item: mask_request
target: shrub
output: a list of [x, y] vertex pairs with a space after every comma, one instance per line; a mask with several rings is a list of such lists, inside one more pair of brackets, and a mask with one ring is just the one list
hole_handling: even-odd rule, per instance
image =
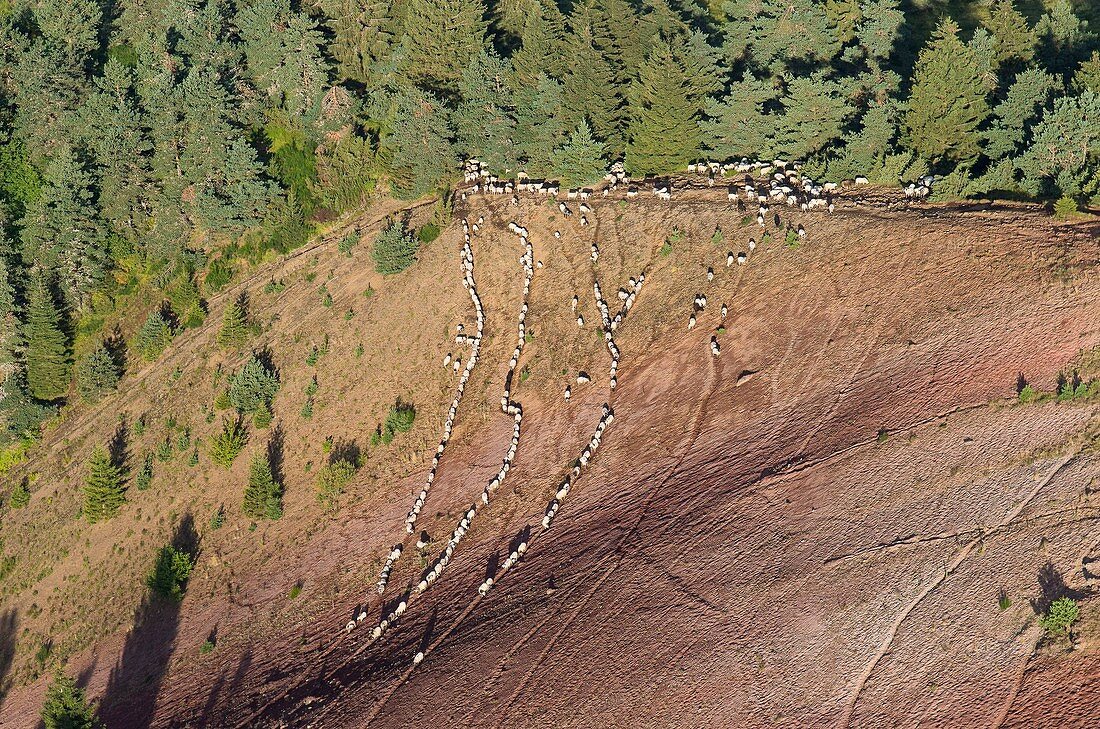
[[441, 233], [440, 226], [434, 222], [428, 222], [419, 229], [417, 233], [417, 237], [422, 244], [427, 244], [432, 242], [439, 237], [440, 233]]
[[224, 504], [222, 504], [213, 514], [210, 521], [210, 526], [211, 530], [218, 530], [224, 525], [226, 517]]
[[47, 692], [41, 713], [41, 719], [45, 729], [97, 729], [102, 726], [96, 716], [96, 708], [87, 700], [84, 690], [78, 687], [73, 679], [63, 674], [59, 671]]
[[228, 402], [241, 414], [253, 414], [263, 405], [269, 406], [279, 388], [279, 378], [276, 372], [255, 356], [252, 356], [239, 372], [229, 378], [227, 394]]
[[125, 499], [120, 470], [114, 465], [106, 452], [98, 446], [93, 452], [89, 462], [89, 471], [83, 488], [84, 502], [84, 514], [90, 524], [109, 519], [116, 515]]
[[294, 584], [288, 594], [290, 599], [294, 599], [301, 594], [302, 588], [300, 584]]
[[200, 646], [199, 650], [200, 654], [207, 654], [213, 651], [215, 647], [214, 642], [207, 638]]
[[346, 486], [354, 477], [356, 470], [355, 465], [345, 460], [340, 460], [325, 466], [318, 472], [316, 483], [317, 497], [318, 501], [328, 508], [334, 511], [339, 508], [339, 500], [343, 493]]
[[1033, 388], [1030, 384], [1026, 384], [1020, 391], [1018, 395], [1018, 401], [1025, 404], [1034, 401], [1040, 397], [1040, 393]]
[[30, 498], [30, 493], [27, 487], [26, 479], [19, 479], [12, 488], [8, 499], [10, 507], [14, 509], [20, 509], [25, 507], [29, 504]]
[[275, 279], [271, 279], [262, 289], [265, 294], [278, 294], [283, 292], [286, 288], [285, 282], [281, 279], [277, 281]]
[[359, 242], [359, 235], [357, 231], [352, 231], [339, 241], [337, 247], [339, 252], [351, 258], [351, 251]]
[[252, 459], [249, 481], [244, 493], [243, 508], [244, 513], [253, 519], [279, 519], [282, 515], [282, 501], [283, 487], [274, 477], [271, 466], [270, 460], [266, 452], [260, 452]]
[[218, 291], [228, 284], [234, 273], [232, 265], [226, 260], [221, 258], [212, 261], [206, 274], [204, 281], [204, 287], [207, 291], [212, 293]]
[[786, 233], [785, 239], [785, 243], [787, 247], [792, 248], [798, 247], [799, 243], [799, 239], [796, 231], [792, 229], [788, 229]]
[[147, 490], [151, 486], [154, 470], [154, 464], [152, 454], [147, 454], [144, 459], [141, 467], [135, 477], [135, 487], [140, 491]]
[[213, 439], [210, 448], [210, 457], [213, 462], [228, 469], [247, 442], [247, 436], [244, 428], [239, 419], [232, 421], [227, 419], [223, 421], [222, 431]]
[[151, 313], [137, 333], [134, 341], [133, 347], [143, 359], [150, 362], [156, 360], [169, 345], [173, 335], [173, 329], [159, 309]]
[[1040, 623], [1047, 633], [1053, 636], [1063, 636], [1068, 635], [1070, 628], [1079, 616], [1079, 606], [1072, 598], [1063, 597], [1052, 602], [1046, 614], [1040, 618]]
[[711, 241], [713, 244], [718, 245], [722, 243], [724, 239], [724, 234], [720, 227], [716, 227], [716, 228], [712, 236]]
[[185, 327], [194, 328], [201, 326], [205, 319], [206, 314], [198, 287], [194, 280], [192, 271], [188, 268], [180, 276], [175, 286], [168, 290], [166, 294], [171, 309], [177, 321], [181, 322]]
[[408, 432], [412, 427], [417, 413], [413, 405], [400, 402], [391, 407], [383, 423], [380, 427], [376, 439], [372, 439], [375, 443], [380, 442], [384, 444], [390, 444], [396, 434]]
[[104, 395], [117, 387], [120, 377], [117, 363], [105, 343], [101, 343], [78, 362], [76, 368], [76, 378], [77, 390], [83, 400], [90, 402], [94, 402]]
[[375, 240], [371, 255], [374, 262], [376, 271], [384, 275], [396, 274], [408, 268], [416, 259], [418, 244], [417, 240], [407, 232], [402, 222], [394, 221], [380, 232]]
[[182, 600], [186, 585], [194, 566], [194, 561], [192, 556], [186, 552], [170, 545], [160, 548], [153, 571], [147, 579], [147, 584], [153, 592], [163, 597], [177, 602]]
[[1056, 201], [1054, 205], [1054, 216], [1059, 219], [1065, 220], [1073, 217], [1078, 213], [1079, 209], [1077, 201], [1072, 196], [1063, 196]]

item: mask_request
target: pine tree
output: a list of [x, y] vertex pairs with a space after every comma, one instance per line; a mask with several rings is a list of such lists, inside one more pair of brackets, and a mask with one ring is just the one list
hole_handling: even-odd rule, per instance
[[23, 259], [28, 266], [35, 265], [56, 273], [58, 287], [70, 307], [79, 311], [89, 303], [92, 291], [104, 280], [109, 261], [103, 228], [97, 217], [93, 177], [70, 147], [56, 149], [46, 168], [41, 195], [29, 205], [20, 223]]
[[1080, 65], [1074, 76], [1072, 85], [1075, 93], [1082, 94], [1087, 89], [1100, 94], [1100, 51], [1094, 51], [1091, 57]]
[[405, 23], [400, 46], [403, 73], [409, 80], [428, 91], [448, 95], [455, 91], [463, 71], [474, 57], [485, 47], [487, 24], [484, 19], [486, 10], [483, 0], [408, 0]]
[[282, 486], [274, 477], [269, 457], [266, 452], [260, 452], [255, 455], [251, 463], [249, 481], [244, 493], [243, 510], [245, 514], [254, 519], [279, 519], [282, 515]]
[[1039, 56], [1051, 71], [1057, 73], [1066, 73], [1075, 69], [1088, 50], [1094, 37], [1088, 28], [1088, 24], [1075, 14], [1071, 0], [1056, 0], [1049, 12], [1041, 17], [1034, 31], [1039, 40]]
[[227, 394], [227, 399], [230, 405], [243, 415], [253, 414], [259, 411], [261, 405], [270, 405], [280, 386], [278, 374], [259, 358], [253, 355], [238, 372], [229, 378]]
[[765, 105], [779, 97], [779, 90], [771, 83], [746, 75], [744, 80], [732, 83], [728, 94], [718, 100], [714, 99], [708, 100], [703, 125], [707, 148], [720, 158], [729, 159], [760, 156], [766, 158], [775, 157], [773, 127], [765, 112]]
[[727, 21], [723, 26], [726, 39], [726, 53], [728, 58], [745, 60], [755, 74], [778, 79], [794, 68], [802, 69], [827, 63], [840, 53], [842, 46], [838, 26], [830, 24], [830, 19], [815, 0], [731, 0], [725, 4]]
[[391, 168], [393, 189], [396, 195], [405, 199], [413, 199], [437, 190], [459, 166], [452, 144], [453, 133], [445, 106], [439, 98], [418, 89], [400, 94], [396, 102], [397, 113], [392, 133], [385, 141], [385, 146], [391, 157]]
[[83, 512], [86, 519], [91, 523], [107, 520], [115, 516], [126, 499], [120, 469], [114, 465], [106, 452], [98, 446], [93, 452], [89, 461], [89, 472], [83, 488], [84, 502]]
[[398, 4], [389, 0], [321, 0], [320, 4], [329, 21], [328, 25], [333, 35], [333, 40], [329, 48], [337, 64], [336, 74], [339, 78], [359, 82], [368, 87], [375, 87], [381, 79], [380, 66], [390, 55], [396, 45], [395, 24], [404, 20], [398, 16]]
[[150, 362], [156, 360], [171, 342], [173, 331], [171, 326], [159, 308], [150, 314], [137, 333], [133, 343], [133, 347], [143, 359]]
[[317, 117], [321, 97], [327, 89], [329, 70], [322, 53], [326, 41], [315, 20], [305, 13], [292, 11], [290, 0], [258, 0], [238, 13], [236, 20], [247, 61], [247, 66], [256, 85], [287, 112], [292, 120], [312, 120]]
[[491, 50], [479, 54], [464, 72], [459, 88], [462, 100], [454, 111], [453, 118], [456, 135], [456, 148], [466, 157], [477, 157], [487, 169], [503, 177], [518, 166], [514, 144], [515, 124], [513, 94], [508, 82], [511, 64]]
[[958, 38], [959, 26], [951, 19], [945, 18], [919, 56], [905, 121], [908, 132], [908, 144], [921, 156], [934, 163], [946, 161], [961, 163], [972, 162], [980, 153], [978, 128], [990, 112], [985, 99], [986, 91], [981, 74], [982, 65], [971, 49]]
[[1047, 111], [1034, 129], [1032, 142], [1017, 161], [1018, 168], [1024, 173], [1023, 186], [1030, 194], [1055, 193], [1061, 196], [1078, 197], [1085, 194], [1095, 195], [1100, 185], [1100, 94], [1087, 90], [1078, 97], [1065, 97], [1057, 100], [1052, 109]]
[[844, 87], [838, 81], [824, 79], [819, 73], [809, 77], [792, 79], [784, 99], [785, 113], [775, 121], [775, 151], [786, 158], [805, 159], [816, 152], [830, 140], [841, 138], [845, 124], [855, 110], [848, 102]]
[[98, 729], [103, 725], [97, 720], [95, 707], [87, 700], [84, 690], [78, 687], [73, 679], [58, 671], [47, 692], [41, 713], [41, 719], [46, 729]]
[[59, 400], [68, 392], [71, 364], [68, 340], [61, 327], [61, 316], [54, 301], [52, 292], [44, 274], [34, 273], [28, 292], [26, 323], [24, 330], [26, 374], [31, 394], [37, 399], [48, 402]]
[[30, 493], [27, 487], [27, 482], [25, 478], [23, 479], [18, 479], [12, 488], [9, 495], [8, 504], [13, 509], [20, 509], [26, 507], [30, 501]]
[[1058, 87], [1058, 81], [1054, 76], [1036, 68], [1030, 68], [1018, 74], [1002, 102], [993, 109], [993, 122], [983, 134], [985, 139], [984, 152], [990, 159], [997, 160], [1011, 156], [1025, 143], [1030, 128], [1039, 117]]
[[77, 390], [83, 400], [90, 402], [95, 402], [106, 393], [112, 391], [117, 387], [120, 377], [119, 369], [114, 357], [104, 342], [101, 343], [81, 359], [76, 368], [76, 378]]
[[601, 155], [601, 146], [595, 141], [586, 122], [583, 122], [572, 132], [566, 144], [553, 152], [553, 161], [555, 176], [564, 187], [572, 188], [595, 182], [601, 178], [607, 166]]
[[221, 327], [216, 337], [217, 344], [223, 348], [232, 348], [239, 347], [247, 341], [249, 334], [249, 326], [247, 314], [243, 299], [237, 296], [227, 306], [224, 313]]
[[1024, 16], [1017, 11], [1012, 0], [994, 0], [990, 6], [989, 16], [984, 25], [995, 39], [996, 60], [1001, 64], [1011, 60], [1028, 61], [1034, 56], [1035, 38]]
[[666, 173], [682, 169], [697, 156], [702, 142], [702, 132], [699, 124], [702, 108], [700, 97], [692, 90], [692, 79], [688, 78], [681, 59], [677, 57], [668, 41], [657, 45], [641, 69], [638, 80], [631, 86], [629, 96], [631, 121], [629, 127], [626, 161], [627, 171], [634, 176]]

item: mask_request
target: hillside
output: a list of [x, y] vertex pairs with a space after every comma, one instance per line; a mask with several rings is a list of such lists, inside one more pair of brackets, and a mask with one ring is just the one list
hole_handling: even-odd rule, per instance
[[[1095, 222], [1057, 223], [1031, 206], [911, 204], [890, 190], [841, 196], [836, 212], [782, 213], [808, 230], [805, 241], [763, 243], [742, 266], [725, 264], [760, 229], [717, 189], [678, 187], [674, 200], [596, 198], [586, 226], [539, 199], [471, 196], [408, 272], [384, 278], [372, 272], [368, 250], [386, 209], [353, 221], [362, 242], [343, 255], [339, 225], [328, 240], [266, 265], [211, 299], [207, 325], [176, 339], [160, 361], [126, 375], [117, 393], [96, 407], [75, 407], [8, 478], [33, 477], [29, 507], [5, 512], [0, 534], [14, 565], [2, 583], [14, 688], [3, 705], [6, 726], [34, 726], [47, 680], [40, 658], [66, 659], [111, 726], [364, 725], [880, 725], [919, 714], [928, 722], [1037, 725], [1066, 700], [1097, 702], [1096, 605], [1084, 599], [1076, 651], [1042, 641], [1035, 613], [1063, 592], [1087, 599], [1100, 528], [1095, 519], [1097, 401], [1018, 403], [1018, 381], [1052, 392], [1061, 373], [1095, 378], [1100, 340], [1100, 232]], [[458, 548], [448, 569], [377, 642], [368, 630], [384, 614], [374, 583], [393, 544], [407, 541], [384, 598], [387, 602], [415, 582], [501, 463], [513, 423], [498, 410], [521, 303], [523, 247], [507, 227], [512, 220], [529, 229], [535, 257], [525, 343], [511, 390], [525, 417], [514, 467]], [[487, 334], [421, 520], [433, 542], [418, 561], [402, 522], [430, 466], [457, 380], [442, 357], [468, 349], [454, 342], [455, 325], [475, 323], [460, 267], [461, 220], [485, 217], [471, 242]], [[249, 443], [228, 471], [212, 463], [206, 450], [225, 414], [213, 411], [214, 398], [252, 350], [268, 352], [281, 378], [271, 430], [250, 429]], [[151, 489], [130, 491], [119, 517], [95, 526], [76, 519], [86, 458], [121, 421], [130, 471], [166, 437], [190, 442], [156, 467]], [[251, 456], [275, 437], [286, 491], [282, 519], [255, 525], [239, 511]], [[198, 563], [179, 606], [148, 599], [143, 583], [160, 546], [184, 535], [197, 545]], [[614, 339], [623, 354], [614, 393], [592, 288], [595, 274], [607, 298], [644, 270], [646, 283]], [[606, 401], [615, 420], [548, 531], [539, 526], [548, 501], [593, 432]], [[236, 353], [213, 343], [224, 306], [244, 292], [261, 331]], [[334, 512], [317, 502], [313, 483], [324, 462], [358, 452], [363, 463]], [[398, 400], [417, 408], [412, 431], [372, 446], [371, 436]], [[519, 536], [530, 548], [484, 597], [476, 589]], [[693, 331], [686, 328], [694, 296], [709, 299]], [[365, 604], [367, 620], [348, 634], [343, 625]], [[586, 325], [578, 327], [569, 302], [575, 293]], [[268, 281], [286, 282], [281, 293], [264, 293]]]

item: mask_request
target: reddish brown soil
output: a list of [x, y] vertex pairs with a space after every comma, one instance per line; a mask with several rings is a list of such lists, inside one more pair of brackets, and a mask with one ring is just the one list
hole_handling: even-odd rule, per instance
[[[476, 200], [467, 214], [487, 216], [485, 231], [474, 239], [478, 284], [489, 315], [487, 343], [426, 510], [425, 528], [442, 539], [498, 466], [512, 425], [496, 408], [513, 336], [521, 276], [516, 240], [502, 228], [512, 218], [529, 228], [544, 269], [536, 270], [528, 325], [536, 334], [523, 355], [531, 376], [514, 391], [524, 408], [524, 434], [513, 471], [442, 577], [379, 643], [367, 640], [381, 607], [373, 588], [381, 558], [403, 535], [402, 519], [425, 473], [453, 381], [438, 368], [455, 320], [473, 321], [458, 280], [459, 230], [450, 229], [399, 282], [381, 282], [363, 327], [368, 364], [344, 366], [346, 399], [317, 416], [331, 432], [363, 440], [406, 382], [427, 371], [416, 402], [422, 411], [403, 465], [380, 460], [336, 519], [309, 515], [309, 478], [288, 479], [288, 538], [272, 535], [273, 560], [240, 557], [227, 592], [220, 562], [201, 565], [166, 645], [152, 616], [148, 651], [121, 632], [72, 659], [93, 697], [104, 693], [125, 649], [132, 658], [104, 708], [111, 726], [705, 726], [1084, 725], [1100, 712], [1099, 619], [1084, 564], [1100, 546], [1098, 404], [1013, 404], [1017, 375], [1048, 391], [1060, 370], [1100, 343], [1100, 247], [1095, 226], [1055, 224], [1028, 208], [907, 208], [882, 195], [873, 206], [846, 202], [836, 214], [797, 216], [811, 233], [803, 246], [763, 245], [743, 268], [725, 268], [725, 252], [758, 232], [715, 192], [694, 191], [663, 205], [596, 200], [595, 224], [584, 229], [542, 204]], [[594, 331], [588, 244], [600, 242], [599, 277], [609, 297], [628, 277], [647, 267], [646, 287], [616, 339], [624, 354], [606, 441], [548, 531], [486, 597], [476, 595], [487, 565], [527, 524], [536, 527], [557, 482], [589, 437], [607, 395], [607, 356]], [[1039, 577], [1084, 597], [1077, 651], [1041, 641], [1032, 601], [1043, 602]], [[44, 685], [14, 690], [3, 707], [5, 726], [32, 726]], [[314, 324], [290, 310], [270, 336], [286, 345]], [[707, 352], [723, 301], [731, 308], [719, 359]], [[415, 558], [406, 558], [395, 572], [387, 599], [420, 574]], [[710, 300], [695, 331], [685, 330], [692, 299], [700, 291]], [[595, 376], [565, 404], [559, 393], [580, 368]], [[370, 620], [348, 636], [341, 627], [367, 596]], [[577, 292], [588, 327], [577, 329], [567, 302]], [[195, 649], [216, 625], [219, 647], [205, 656]], [[685, 233], [667, 256], [657, 252], [674, 227]], [[286, 386], [295, 398], [308, 379], [303, 369]], [[299, 579], [303, 594], [291, 602], [286, 591]], [[709, 239], [717, 223], [727, 238], [717, 246]], [[411, 656], [426, 646], [427, 658], [414, 669]], [[308, 458], [306, 443], [287, 458]]]

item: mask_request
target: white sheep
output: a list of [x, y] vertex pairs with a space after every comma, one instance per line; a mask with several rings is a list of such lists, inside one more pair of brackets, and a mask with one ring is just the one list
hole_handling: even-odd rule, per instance
[[584, 319], [582, 315], [578, 315], [577, 319], [577, 323], [578, 327], [583, 327], [584, 325]]
[[707, 274], [707, 278], [708, 282], [712, 282], [714, 278], [714, 272], [713, 268], [709, 267], [708, 266]]
[[692, 330], [696, 325], [696, 317], [694, 313], [689, 317], [688, 326], [688, 330]]
[[571, 388], [568, 384], [565, 388], [564, 393], [564, 397], [565, 401], [569, 401], [571, 396]]

